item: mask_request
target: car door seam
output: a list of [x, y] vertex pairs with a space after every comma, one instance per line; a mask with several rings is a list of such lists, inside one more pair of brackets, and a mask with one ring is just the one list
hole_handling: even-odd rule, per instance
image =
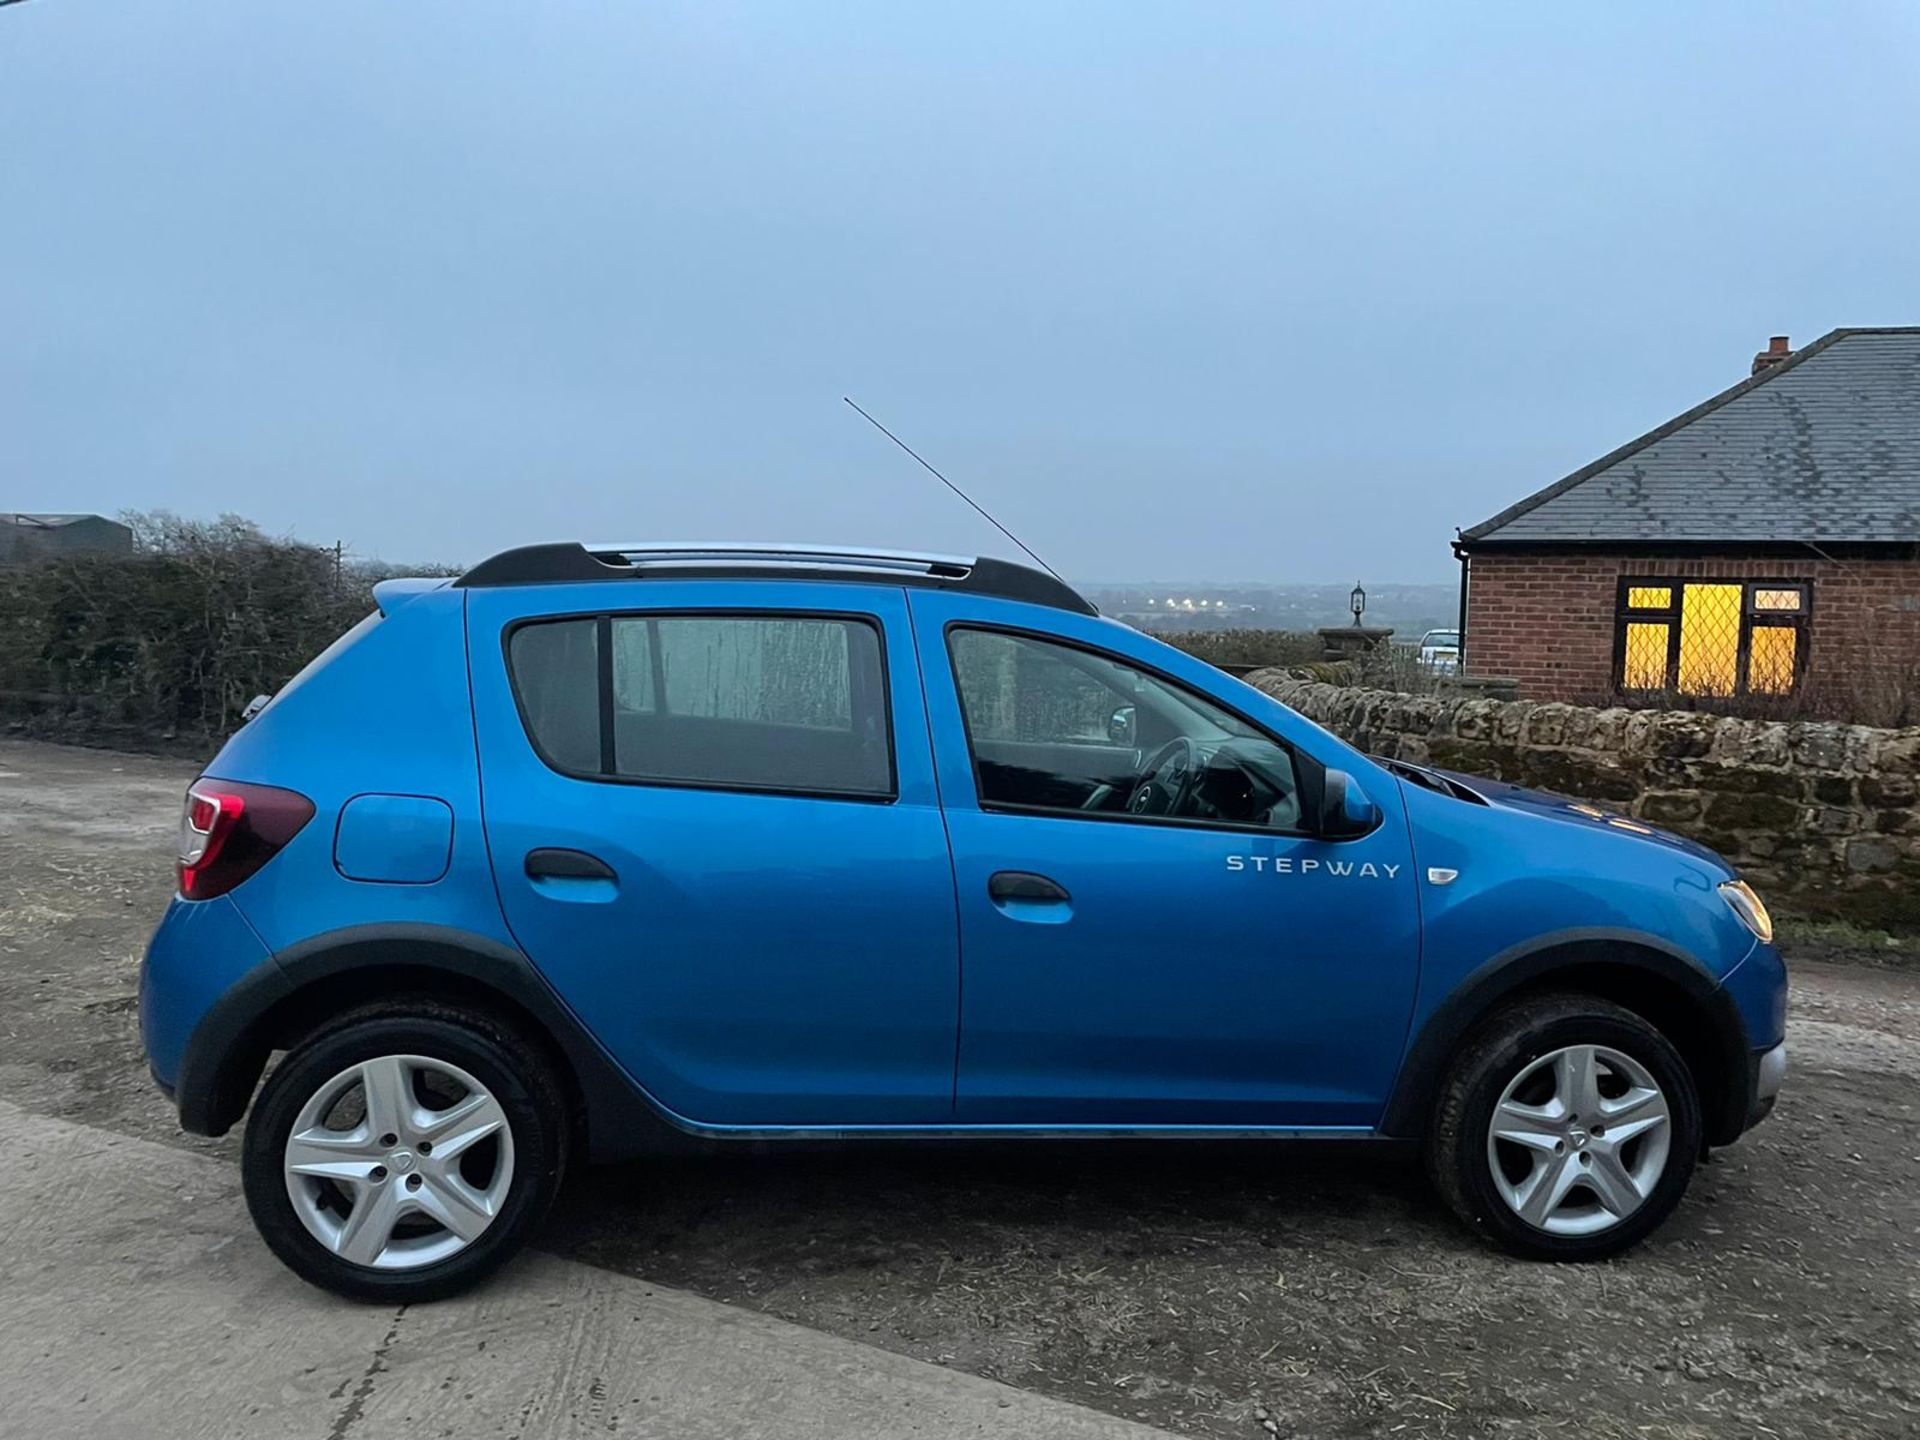
[[937, 809], [947, 850], [950, 884], [953, 896], [955, 987], [953, 1062], [950, 1092], [950, 1115], [957, 1117], [961, 1054], [965, 1009], [965, 946], [957, 865], [939, 771], [938, 744], [933, 729], [925, 660], [919, 643], [918, 622], [910, 590], [902, 586], [902, 595], [907, 611], [907, 632], [914, 658], [922, 704], [922, 720], [926, 728], [929, 760]]

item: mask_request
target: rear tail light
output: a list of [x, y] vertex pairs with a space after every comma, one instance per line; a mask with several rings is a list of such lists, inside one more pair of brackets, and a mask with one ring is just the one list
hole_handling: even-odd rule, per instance
[[201, 900], [227, 893], [256, 872], [299, 832], [315, 812], [314, 803], [298, 793], [279, 788], [203, 777], [189, 788], [181, 827], [177, 868], [180, 895], [188, 900]]

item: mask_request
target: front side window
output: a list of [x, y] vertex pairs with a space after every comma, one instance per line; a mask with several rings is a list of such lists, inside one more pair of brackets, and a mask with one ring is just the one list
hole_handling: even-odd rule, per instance
[[893, 794], [893, 767], [880, 634], [870, 621], [832, 616], [744, 615], [614, 615], [522, 624], [509, 639], [509, 661], [529, 734], [555, 768], [604, 778], [687, 785], [881, 797]]
[[987, 808], [1296, 831], [1302, 817], [1292, 754], [1286, 747], [1232, 713], [1193, 692], [1111, 656], [1025, 635], [958, 627], [949, 634], [949, 651], [962, 706], [981, 805]]
[[1616, 665], [1622, 690], [1673, 693], [1696, 698], [1729, 698], [1739, 695], [1783, 695], [1793, 691], [1803, 671], [1810, 591], [1804, 582], [1781, 581], [1655, 580], [1636, 577], [1622, 582]]

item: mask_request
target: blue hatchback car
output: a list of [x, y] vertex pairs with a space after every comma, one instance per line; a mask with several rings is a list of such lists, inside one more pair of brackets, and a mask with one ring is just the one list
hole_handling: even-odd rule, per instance
[[1440, 1194], [1468, 1225], [1520, 1255], [1587, 1260], [1630, 1246], [1675, 1209], [1705, 1148], [1730, 1143], [1770, 1109], [1784, 1074], [1785, 973], [1760, 899], [1709, 850], [1558, 798], [1366, 757], [1263, 694], [1096, 611], [1056, 578], [999, 560], [746, 546], [589, 548], [561, 543], [507, 551], [455, 580], [386, 581], [375, 613], [334, 644], [229, 741], [186, 797], [176, 897], [151, 941], [141, 975], [141, 1023], [154, 1074], [191, 1132], [219, 1136], [245, 1115], [244, 1189], [262, 1236], [295, 1272], [336, 1292], [391, 1301], [446, 1295], [496, 1267], [535, 1232], [574, 1157], [619, 1158], [670, 1141], [1098, 1136], [1419, 1141]]

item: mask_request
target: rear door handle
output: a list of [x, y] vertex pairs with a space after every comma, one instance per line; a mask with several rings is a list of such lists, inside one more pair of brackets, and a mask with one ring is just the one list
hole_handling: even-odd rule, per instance
[[1018, 901], [1052, 903], [1069, 903], [1071, 898], [1067, 890], [1057, 882], [1043, 875], [1021, 871], [999, 871], [989, 878], [987, 888], [990, 899], [996, 902]]
[[616, 872], [606, 862], [595, 856], [579, 850], [563, 848], [539, 848], [527, 853], [524, 863], [525, 874], [532, 879], [592, 880], [617, 882]]

